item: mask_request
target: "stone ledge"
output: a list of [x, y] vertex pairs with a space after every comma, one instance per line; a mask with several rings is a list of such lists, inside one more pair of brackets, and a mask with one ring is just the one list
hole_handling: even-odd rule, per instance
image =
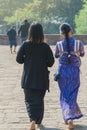
[[[61, 39], [61, 38], [59, 34], [45, 34], [45, 40], [46, 40], [48, 44], [53, 45], [55, 45], [57, 41], [60, 41]], [[9, 45], [8, 37], [5, 35], [0, 35], [0, 45]], [[80, 40], [84, 42], [84, 44], [87, 44], [87, 35], [86, 34], [84, 35], [74, 35], [75, 38]], [[17, 42], [19, 46], [20, 43], [20, 37], [17, 37]]]

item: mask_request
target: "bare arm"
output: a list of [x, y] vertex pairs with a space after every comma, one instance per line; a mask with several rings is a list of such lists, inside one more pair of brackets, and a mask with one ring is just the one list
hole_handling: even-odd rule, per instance
[[58, 58], [59, 57], [59, 53], [58, 44], [56, 44], [55, 51], [55, 57]]
[[80, 56], [83, 57], [85, 54], [84, 50], [84, 46], [82, 42], [80, 40], [79, 52], [80, 52]]

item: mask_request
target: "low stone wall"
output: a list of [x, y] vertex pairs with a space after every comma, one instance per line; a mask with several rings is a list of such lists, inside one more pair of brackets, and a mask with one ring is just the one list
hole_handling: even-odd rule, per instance
[[[58, 35], [56, 34], [50, 34], [52, 35], [49, 34], [47, 35], [45, 35], [45, 40], [48, 44], [53, 45], [55, 45], [57, 41], [60, 41], [62, 39], [58, 33]], [[9, 45], [8, 37], [5, 35], [0, 35], [0, 45]], [[75, 39], [78, 39], [84, 42], [84, 44], [87, 44], [87, 35], [74, 35]], [[17, 42], [19, 46], [20, 44], [20, 37], [17, 37]]]
[[[63, 40], [61, 39], [63, 38], [59, 35], [53, 35], [55, 34], [51, 35], [45, 35], [46, 41], [51, 45], [55, 45], [57, 41]], [[78, 39], [81, 40], [86, 46], [87, 44], [87, 35], [74, 35], [74, 37], [77, 41]]]
[[[5, 35], [0, 35], [0, 45], [9, 45], [9, 41], [7, 36]], [[20, 44], [20, 39], [21, 38], [17, 37], [17, 43]]]

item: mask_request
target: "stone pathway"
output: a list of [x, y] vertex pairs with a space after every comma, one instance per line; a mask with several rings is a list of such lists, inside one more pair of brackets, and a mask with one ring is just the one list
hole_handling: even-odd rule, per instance
[[[23, 90], [21, 89], [20, 82], [22, 70], [22, 65], [17, 64], [15, 60], [16, 54], [10, 54], [8, 46], [0, 46], [0, 130], [29, 130], [29, 121], [25, 106], [24, 101], [24, 99]], [[66, 130], [66, 128], [63, 122], [62, 115], [60, 107], [59, 98], [59, 90], [56, 82], [53, 81], [53, 75], [56, 70], [57, 66], [57, 60], [51, 70], [51, 74], [50, 78], [51, 80], [50, 87], [51, 85], [51, 92], [49, 93], [47, 92], [45, 99], [45, 113], [43, 123], [45, 127], [44, 130]], [[75, 130], [87, 130], [87, 67], [87, 53], [85, 57], [85, 58], [82, 59], [81, 76], [81, 87], [79, 92], [78, 101], [82, 111], [84, 113], [84, 117], [81, 119], [75, 122], [76, 126], [75, 125]], [[87, 47], [85, 47], [86, 52], [87, 51]], [[51, 48], [54, 50], [54, 47]]]

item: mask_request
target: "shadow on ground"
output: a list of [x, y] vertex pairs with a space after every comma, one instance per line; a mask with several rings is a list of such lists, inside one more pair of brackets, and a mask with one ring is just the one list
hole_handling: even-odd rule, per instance
[[[74, 130], [87, 130], [87, 126], [81, 125], [75, 125], [75, 126]], [[40, 128], [40, 130], [64, 130], [62, 129], [54, 128], [42, 127], [44, 128]], [[67, 129], [67, 128], [66, 127], [66, 129]]]
[[87, 130], [87, 126], [81, 125], [75, 125], [75, 129], [73, 130]]
[[53, 128], [46, 128], [45, 126], [44, 130], [59, 130], [61, 129]]
[[48, 127], [50, 128], [46, 127], [39, 127], [39, 130], [62, 130], [60, 129], [56, 128], [52, 128]]

